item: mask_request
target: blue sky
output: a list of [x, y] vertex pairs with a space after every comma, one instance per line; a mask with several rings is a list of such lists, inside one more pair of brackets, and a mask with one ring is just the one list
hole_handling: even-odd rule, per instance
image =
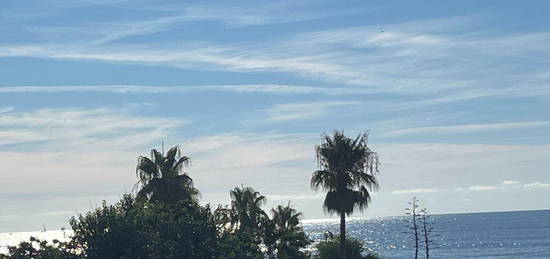
[[131, 191], [136, 179], [134, 174], [136, 159], [164, 141], [167, 146], [180, 144], [193, 161], [189, 172], [201, 191], [203, 203], [227, 203], [230, 189], [241, 184], [252, 186], [269, 197], [269, 206], [290, 201], [309, 218], [327, 217], [321, 208], [323, 194], [311, 191], [308, 182], [315, 165], [314, 147], [321, 133], [343, 128], [350, 136], [369, 130], [371, 147], [382, 156], [381, 188], [367, 211], [355, 217], [401, 215], [409, 199], [416, 195], [433, 213], [536, 209], [550, 208], [547, 198], [550, 194], [550, 51], [550, 21], [547, 1], [531, 1], [527, 4], [517, 1], [226, 1], [214, 2], [85, 0], [3, 1], [0, 11], [0, 160], [3, 165], [0, 175], [0, 231], [37, 230], [44, 224], [54, 229], [65, 225], [69, 216], [92, 209], [102, 200], [115, 201], [125, 192]]

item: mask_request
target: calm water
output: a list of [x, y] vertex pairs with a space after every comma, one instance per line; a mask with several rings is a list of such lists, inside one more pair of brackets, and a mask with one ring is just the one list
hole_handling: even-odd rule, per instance
[[[430, 252], [431, 258], [550, 258], [550, 210], [539, 211], [505, 212], [434, 215], [430, 219], [433, 224], [433, 247]], [[386, 258], [414, 258], [414, 240], [412, 234], [407, 233], [407, 224], [402, 217], [373, 220], [352, 220], [348, 222], [347, 232], [352, 236], [365, 241], [367, 247]], [[330, 222], [304, 223], [304, 227], [313, 239], [318, 240], [323, 239], [323, 234], [327, 229], [337, 234], [339, 230], [338, 222]]]
[[[550, 258], [550, 210], [540, 211], [505, 212], [437, 215], [431, 217], [434, 229], [432, 234], [434, 243], [431, 252], [431, 258]], [[372, 220], [348, 220], [347, 230], [350, 235], [365, 241], [366, 246], [386, 258], [412, 258], [414, 254], [412, 234], [406, 233], [407, 225], [401, 217]], [[0, 252], [5, 252], [6, 245], [14, 245], [32, 235], [47, 240], [58, 239], [62, 240], [72, 232], [48, 231], [46, 232], [34, 232], [0, 233]], [[323, 240], [323, 233], [328, 230], [337, 233], [339, 229], [338, 222], [333, 221], [304, 222], [304, 228], [314, 240]]]

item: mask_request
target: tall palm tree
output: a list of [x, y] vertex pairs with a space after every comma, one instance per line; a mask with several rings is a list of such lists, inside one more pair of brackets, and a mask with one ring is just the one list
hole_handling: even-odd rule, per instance
[[324, 202], [324, 207], [328, 213], [338, 213], [340, 216], [340, 245], [341, 255], [345, 257], [345, 216], [352, 214], [355, 208], [362, 210], [367, 207], [371, 200], [371, 196], [370, 192], [378, 188], [378, 183], [375, 176], [379, 171], [379, 163], [378, 154], [367, 147], [368, 139], [368, 133], [360, 134], [354, 139], [348, 137], [341, 131], [335, 131], [332, 136], [323, 133], [321, 144], [315, 147], [319, 169], [313, 173], [311, 180], [311, 187], [316, 190], [320, 188], [327, 192]]
[[195, 201], [199, 191], [193, 185], [193, 181], [183, 169], [188, 165], [190, 161], [189, 157], [181, 155], [181, 151], [179, 147], [175, 146], [168, 151], [165, 155], [155, 149], [151, 150], [151, 158], [140, 156], [138, 159], [138, 164], [136, 168], [136, 173], [140, 180], [136, 185], [139, 189], [137, 196], [138, 199], [145, 199], [151, 201], [159, 201], [167, 203], [174, 203], [183, 200]]
[[241, 188], [237, 187], [230, 191], [231, 199], [231, 207], [233, 218], [233, 224], [238, 224], [238, 228], [241, 230], [254, 230], [258, 229], [263, 219], [267, 217], [267, 214], [260, 208], [266, 201], [266, 197], [261, 194], [250, 187], [245, 187], [241, 186]]

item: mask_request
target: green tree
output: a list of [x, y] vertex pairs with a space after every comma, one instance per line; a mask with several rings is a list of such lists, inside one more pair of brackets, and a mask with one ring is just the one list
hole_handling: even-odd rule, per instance
[[226, 231], [221, 233], [219, 240], [219, 255], [214, 258], [225, 259], [263, 259], [265, 258], [260, 248], [260, 244], [256, 238], [248, 233], [240, 231]]
[[328, 213], [338, 213], [340, 216], [340, 236], [341, 240], [340, 244], [341, 254], [345, 257], [345, 241], [346, 236], [345, 225], [345, 216], [352, 214], [355, 208], [362, 210], [367, 207], [371, 199], [370, 191], [377, 190], [378, 184], [375, 176], [379, 171], [379, 165], [378, 154], [372, 151], [368, 146], [368, 133], [358, 135], [354, 140], [346, 136], [341, 132], [336, 130], [332, 136], [323, 134], [321, 144], [315, 147], [319, 169], [312, 174], [311, 183], [312, 188], [316, 190], [320, 188], [327, 192], [324, 202], [324, 207]]
[[57, 240], [53, 240], [50, 244], [46, 241], [42, 240], [32, 237], [31, 236], [28, 242], [22, 242], [17, 246], [13, 247], [9, 247], [9, 256], [7, 256], [0, 254], [0, 258], [24, 259], [28, 258], [39, 259], [48, 259], [52, 258], [61, 259], [77, 259], [84, 258], [76, 253], [71, 245], [65, 242], [61, 242]]
[[83, 215], [71, 219], [70, 224], [74, 232], [71, 242], [84, 257], [89, 258], [214, 258], [220, 254], [219, 249], [218, 235], [213, 215], [209, 206], [203, 206], [185, 201], [169, 204], [158, 202], [139, 202], [129, 195], [125, 195], [118, 204], [110, 205], [104, 204], [100, 207]]
[[230, 191], [231, 199], [231, 207], [218, 205], [213, 214], [220, 237], [220, 246], [221, 256], [218, 258], [248, 258], [252, 259], [259, 258], [265, 258], [260, 248], [262, 241], [269, 242], [265, 235], [265, 230], [268, 225], [269, 219], [265, 211], [260, 208], [267, 201], [264, 196], [250, 187], [237, 187]]
[[139, 179], [137, 186], [139, 190], [136, 197], [141, 200], [160, 201], [167, 203], [175, 203], [182, 200], [189, 200], [196, 201], [198, 194], [198, 190], [193, 185], [193, 181], [183, 169], [189, 164], [190, 160], [188, 156], [181, 156], [181, 150], [177, 146], [170, 149], [165, 155], [155, 149], [151, 150], [151, 158], [140, 156], [138, 159], [138, 164], [136, 168], [136, 173]]
[[342, 243], [342, 238], [332, 236], [331, 232], [324, 241], [319, 242], [316, 246], [318, 253], [316, 258], [323, 259], [334, 259], [338, 258], [353, 259], [379, 259], [380, 257], [376, 254], [369, 252], [364, 257], [365, 249], [363, 243], [356, 239], [350, 238], [346, 238], [343, 246], [345, 250], [345, 256], [342, 256], [342, 249], [341, 251]]
[[303, 214], [297, 211], [289, 205], [285, 206], [280, 205], [270, 211], [272, 212], [273, 233], [274, 233], [272, 240], [275, 242], [272, 242], [277, 252], [277, 258], [281, 259], [286, 258], [307, 258], [306, 254], [300, 251], [301, 248], [305, 248], [310, 242], [301, 225], [300, 220]]
[[266, 203], [266, 197], [250, 187], [235, 187], [230, 193], [232, 201], [231, 202], [231, 216], [233, 224], [237, 224], [239, 230], [247, 232], [254, 232], [261, 228], [261, 223], [268, 217], [264, 210], [260, 207]]

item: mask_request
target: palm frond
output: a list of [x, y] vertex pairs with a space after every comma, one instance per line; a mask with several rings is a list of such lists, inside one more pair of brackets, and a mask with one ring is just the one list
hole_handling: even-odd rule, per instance
[[370, 191], [374, 191], [378, 189], [378, 182], [375, 175], [379, 173], [379, 166], [380, 164], [378, 154], [368, 147], [368, 132], [358, 135], [352, 139], [344, 135], [343, 131], [335, 131], [332, 135], [324, 134], [321, 137], [321, 144], [315, 146], [316, 158], [319, 170], [314, 171], [310, 182], [311, 188], [315, 190], [322, 189], [327, 192], [324, 203], [325, 210], [329, 213], [335, 212], [348, 214], [352, 213], [354, 208], [363, 209], [367, 207], [371, 200]]

